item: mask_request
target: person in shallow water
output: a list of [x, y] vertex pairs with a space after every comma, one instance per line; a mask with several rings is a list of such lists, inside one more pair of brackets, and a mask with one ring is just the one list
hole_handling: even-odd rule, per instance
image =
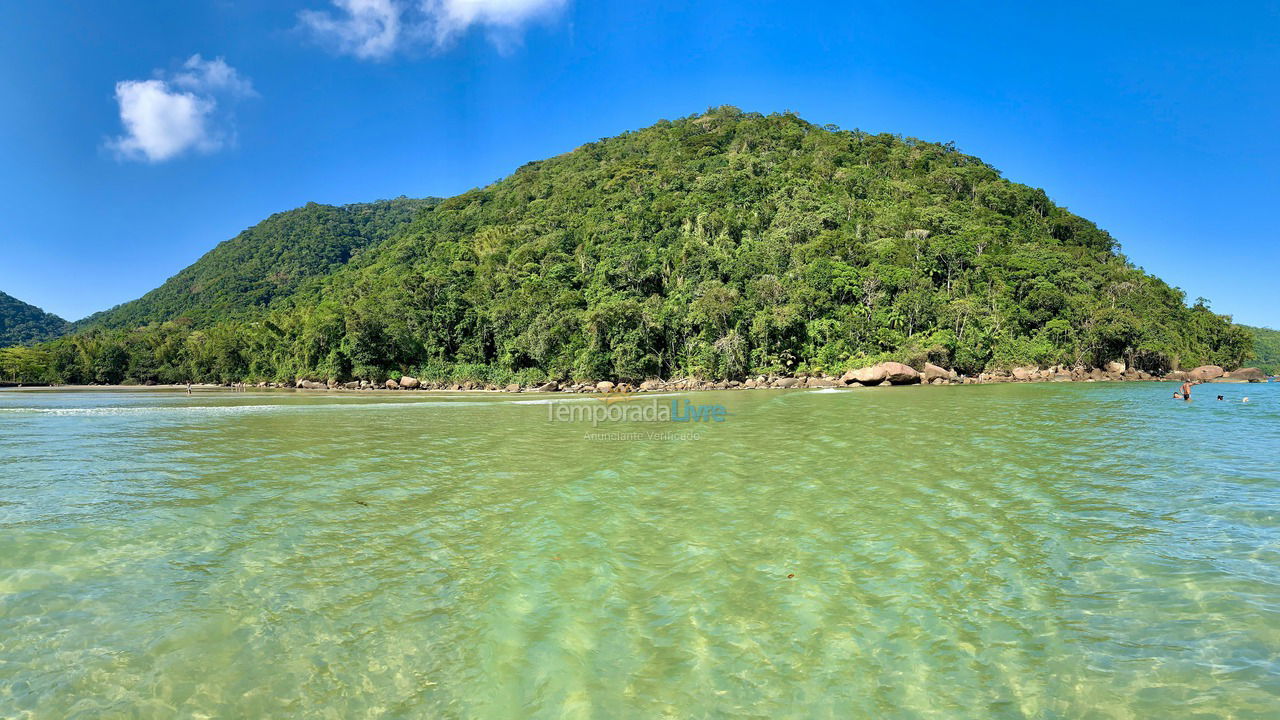
[[1181, 385], [1180, 392], [1174, 394], [1174, 399], [1182, 399], [1188, 402], [1191, 398], [1191, 392], [1192, 382], [1188, 380]]

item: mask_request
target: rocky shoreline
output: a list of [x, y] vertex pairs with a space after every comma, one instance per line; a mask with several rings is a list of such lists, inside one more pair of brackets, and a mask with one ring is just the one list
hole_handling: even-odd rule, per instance
[[848, 371], [840, 376], [800, 374], [791, 375], [762, 375], [742, 380], [705, 380], [696, 378], [650, 379], [636, 384], [611, 381], [561, 383], [553, 381], [535, 385], [510, 384], [503, 386], [476, 382], [428, 381], [406, 376], [376, 384], [367, 380], [343, 382], [299, 379], [294, 383], [257, 383], [257, 388], [288, 388], [312, 390], [399, 391], [451, 391], [601, 393], [714, 390], [859, 388], [877, 386], [982, 384], [1024, 382], [1137, 382], [1182, 381], [1205, 382], [1266, 382], [1269, 378], [1257, 368], [1244, 368], [1228, 372], [1217, 366], [1201, 366], [1189, 371], [1173, 371], [1161, 377], [1127, 367], [1122, 362], [1110, 362], [1103, 368], [1053, 366], [1046, 368], [1026, 366], [969, 377], [927, 362], [920, 371], [904, 363], [887, 362]]
[[[761, 375], [743, 380], [706, 380], [697, 378], [651, 379], [636, 384], [611, 381], [561, 383], [554, 381], [531, 385], [443, 381], [427, 381], [408, 376], [376, 383], [366, 380], [342, 382], [299, 379], [292, 383], [268, 382], [227, 384], [197, 383], [192, 388], [275, 389], [374, 392], [397, 391], [616, 393], [769, 389], [853, 389], [884, 386], [1065, 382], [1144, 382], [1253, 383], [1278, 381], [1257, 368], [1242, 368], [1228, 372], [1218, 366], [1202, 366], [1186, 371], [1173, 371], [1160, 376], [1129, 368], [1116, 361], [1103, 368], [1053, 366], [1046, 368], [1026, 366], [968, 376], [926, 362], [921, 371], [902, 363], [886, 362], [848, 371], [840, 376], [799, 373], [792, 375]], [[186, 390], [186, 384], [105, 385], [41, 385], [2, 383], [0, 387], [35, 389], [131, 389], [140, 388]]]

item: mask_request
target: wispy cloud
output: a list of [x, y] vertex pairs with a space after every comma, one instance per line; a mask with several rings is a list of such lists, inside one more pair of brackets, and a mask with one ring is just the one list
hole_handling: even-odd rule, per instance
[[230, 107], [237, 100], [256, 95], [251, 83], [220, 57], [207, 61], [197, 54], [190, 57], [178, 71], [170, 73], [156, 71], [152, 79], [119, 81], [116, 85], [115, 95], [125, 133], [108, 141], [108, 145], [121, 159], [158, 163], [177, 157], [189, 151], [205, 153], [213, 152], [233, 142]]
[[332, 0], [339, 10], [337, 14], [312, 10], [305, 10], [299, 13], [299, 21], [322, 42], [330, 43], [337, 52], [348, 54], [364, 59], [377, 59], [387, 57], [394, 53], [400, 40], [403, 6], [394, 0]]
[[483, 28], [499, 49], [506, 49], [519, 40], [521, 31], [529, 22], [552, 14], [564, 7], [568, 0], [330, 0], [335, 9], [326, 11], [306, 10], [299, 13], [299, 23], [319, 41], [337, 52], [371, 60], [387, 59], [399, 51], [423, 46], [436, 51], [444, 50], [472, 27]]

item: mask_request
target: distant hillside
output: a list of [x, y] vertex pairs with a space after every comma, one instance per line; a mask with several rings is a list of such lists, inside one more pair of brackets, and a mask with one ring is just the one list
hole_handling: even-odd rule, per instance
[[1241, 326], [1254, 337], [1254, 352], [1257, 357], [1255, 361], [1256, 365], [1265, 372], [1273, 375], [1280, 374], [1280, 331], [1268, 328]]
[[182, 319], [197, 327], [263, 310], [304, 291], [309, 280], [332, 273], [356, 255], [386, 239], [411, 221], [416, 213], [438, 200], [402, 198], [341, 206], [312, 203], [297, 209], [278, 213], [222, 243], [156, 289], [138, 299], [95, 314], [75, 323], [76, 329], [96, 328], [132, 328], [151, 323]]
[[933, 362], [967, 373], [1028, 364], [1098, 365], [1114, 359], [1151, 372], [1210, 363], [1237, 368], [1253, 347], [1249, 333], [1127, 262], [1108, 233], [1051, 201], [1043, 190], [1006, 180], [997, 170], [951, 145], [811, 124], [791, 114], [760, 115], [726, 107], [583, 145], [572, 152], [522, 166], [505, 179], [422, 209], [412, 222], [395, 231], [414, 208], [400, 206], [376, 234], [355, 222], [361, 211], [313, 206], [276, 216], [219, 248], [155, 292], [95, 320], [102, 327], [131, 328], [148, 321], [190, 318], [137, 331], [94, 330], [51, 343], [45, 376], [54, 381], [292, 380], [299, 377], [376, 380], [405, 373], [437, 379], [642, 379], [650, 377], [740, 378], [768, 372], [840, 372], [876, 361]]
[[19, 300], [0, 291], [0, 347], [32, 343], [53, 339], [67, 332], [70, 327], [69, 323], [58, 316], [45, 312], [39, 308]]

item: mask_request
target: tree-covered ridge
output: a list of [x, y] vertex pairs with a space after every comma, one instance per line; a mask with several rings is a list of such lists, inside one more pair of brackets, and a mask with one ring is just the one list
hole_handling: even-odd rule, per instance
[[1272, 375], [1280, 374], [1280, 331], [1269, 328], [1241, 326], [1252, 335], [1254, 342], [1254, 353], [1256, 357], [1256, 365], [1265, 372]]
[[76, 328], [132, 328], [147, 324], [181, 319], [197, 327], [257, 312], [287, 300], [306, 289], [317, 289], [311, 279], [329, 275], [357, 254], [381, 243], [412, 220], [416, 213], [437, 200], [404, 198], [341, 206], [312, 203], [300, 208], [278, 213], [222, 243], [160, 286], [138, 299], [95, 314], [77, 322]]
[[425, 364], [490, 363], [509, 370], [540, 368], [554, 375], [629, 378], [690, 374], [729, 378], [767, 370], [835, 369], [877, 358], [930, 359], [967, 371], [1027, 363], [1097, 363], [1120, 358], [1152, 370], [1207, 361], [1237, 363], [1242, 337], [1204, 307], [1186, 308], [1181, 293], [1135, 268], [1114, 252], [1114, 239], [1091, 223], [1053, 204], [1041, 190], [1003, 180], [995, 169], [949, 145], [813, 126], [792, 115], [761, 116], [724, 108], [581, 147], [572, 153], [525, 166], [503, 182], [447, 200], [419, 220], [409, 232], [334, 279], [346, 323], [339, 340], [351, 349], [322, 369], [332, 374], [372, 375]]
[[172, 323], [134, 332], [79, 335], [51, 346], [50, 377], [65, 380], [288, 380], [298, 377], [379, 379], [404, 372], [422, 377], [488, 380], [674, 377], [739, 378], [764, 372], [838, 371], [880, 360], [930, 361], [966, 372], [1028, 364], [1100, 364], [1117, 358], [1150, 372], [1211, 362], [1234, 368], [1250, 354], [1251, 338], [1224, 318], [1128, 263], [1106, 231], [1052, 203], [1042, 190], [1010, 182], [986, 164], [945, 144], [812, 125], [790, 114], [762, 115], [722, 108], [585, 145], [568, 154], [527, 165], [496, 184], [449, 199], [424, 211], [406, 229], [319, 281], [306, 299], [260, 317], [219, 322], [197, 331]]
[[68, 322], [61, 318], [0, 291], [0, 347], [34, 343], [58, 337], [65, 333], [70, 328]]

